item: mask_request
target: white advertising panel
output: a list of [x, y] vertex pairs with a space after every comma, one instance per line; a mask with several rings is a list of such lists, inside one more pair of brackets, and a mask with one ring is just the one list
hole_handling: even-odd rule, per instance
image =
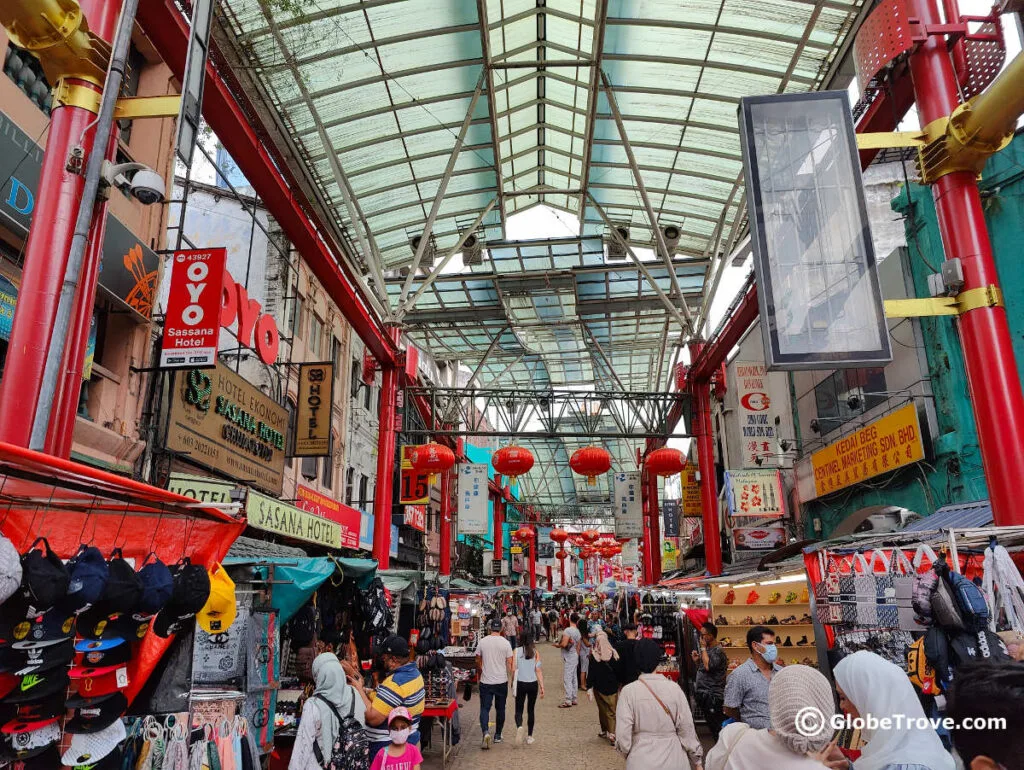
[[484, 535], [488, 534], [488, 486], [487, 465], [466, 463], [460, 466], [458, 476], [458, 530], [460, 534]]
[[643, 513], [639, 470], [634, 472], [619, 472], [614, 474], [614, 493], [613, 500], [616, 537], [638, 538], [643, 536]]

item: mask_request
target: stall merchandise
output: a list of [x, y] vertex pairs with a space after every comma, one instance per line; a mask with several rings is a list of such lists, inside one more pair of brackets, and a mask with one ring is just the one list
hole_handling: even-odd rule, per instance
[[785, 663], [799, 663], [817, 667], [816, 639], [806, 578], [803, 573], [776, 575], [768, 573], [760, 580], [751, 580], [748, 576], [734, 582], [715, 582], [711, 584], [711, 621], [717, 626], [719, 643], [726, 652], [731, 670], [742, 664], [751, 655], [746, 643], [746, 634], [751, 627], [759, 625], [768, 627], [776, 633], [779, 656]]
[[681, 636], [682, 623], [681, 602], [674, 592], [662, 591], [643, 591], [640, 596], [640, 623], [638, 629], [640, 637], [656, 641], [662, 649], [663, 658], [655, 672], [677, 681], [680, 675], [679, 655], [683, 648]]

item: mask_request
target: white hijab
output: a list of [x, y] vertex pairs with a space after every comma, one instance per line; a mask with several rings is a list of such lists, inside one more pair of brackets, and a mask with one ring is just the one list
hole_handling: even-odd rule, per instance
[[[312, 672], [315, 684], [314, 695], [322, 696], [332, 703], [343, 718], [356, 700], [354, 716], [365, 725], [364, 706], [361, 698], [357, 698], [353, 689], [347, 682], [347, 678], [339, 660], [335, 654], [326, 652], [317, 656], [312, 663]], [[305, 702], [303, 713], [309, 708], [315, 709], [320, 718], [321, 729], [318, 743], [325, 758], [329, 758], [338, 732], [339, 724], [328, 706], [317, 697], [311, 697]]]
[[[872, 652], [859, 651], [840, 661], [834, 670], [835, 680], [864, 719], [870, 714], [879, 719], [900, 715], [912, 719], [924, 719], [924, 711], [905, 671]], [[891, 729], [863, 730], [861, 735], [868, 744], [863, 747], [861, 757], [854, 764], [855, 770], [883, 770], [886, 766], [904, 764], [921, 765], [932, 770], [955, 770], [955, 763], [950, 753], [945, 750], [937, 734], [931, 727], [897, 729], [894, 724]]]

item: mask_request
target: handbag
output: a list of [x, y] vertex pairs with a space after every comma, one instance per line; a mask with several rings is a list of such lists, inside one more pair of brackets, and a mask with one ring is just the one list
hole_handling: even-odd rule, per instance
[[711, 750], [705, 760], [705, 770], [725, 770], [729, 764], [729, 759], [732, 753], [742, 740], [752, 729], [744, 723], [735, 723], [743, 727], [737, 727], [734, 732], [738, 735], [737, 739], [731, 744], [727, 745], [723, 742], [719, 742], [725, 749], [725, 753], [720, 757], [714, 754], [714, 749]]

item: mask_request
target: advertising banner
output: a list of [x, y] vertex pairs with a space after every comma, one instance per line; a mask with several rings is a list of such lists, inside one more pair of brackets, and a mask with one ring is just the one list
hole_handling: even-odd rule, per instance
[[160, 361], [160, 368], [176, 368], [213, 367], [216, 363], [220, 324], [220, 314], [226, 258], [226, 248], [178, 251], [173, 255]]
[[408, 504], [423, 505], [429, 503], [430, 485], [429, 474], [416, 472], [412, 467], [409, 455], [414, 447], [409, 445], [403, 445], [401, 449], [401, 465], [400, 504]]
[[464, 463], [459, 467], [458, 480], [458, 534], [486, 535], [488, 531], [488, 485], [487, 464]]
[[667, 537], [662, 539], [661, 556], [661, 567], [663, 572], [677, 569], [679, 553], [679, 543], [678, 538], [673, 537], [669, 538]]
[[703, 541], [702, 532], [702, 518], [698, 517], [684, 517], [682, 522], [681, 533], [681, 537], [685, 538], [688, 542], [690, 547], [698, 544]]
[[290, 538], [309, 542], [333, 549], [340, 548], [340, 525], [336, 522], [308, 512], [287, 503], [250, 491], [248, 495], [245, 511], [249, 525], [259, 529]]
[[638, 541], [634, 539], [629, 539], [623, 546], [620, 558], [624, 567], [632, 567], [639, 565], [639, 558]]
[[332, 362], [300, 363], [294, 447], [293, 455], [297, 457], [310, 457], [329, 456], [331, 452], [331, 414], [333, 399], [334, 368]]
[[231, 482], [189, 474], [171, 472], [167, 490], [205, 503], [222, 504], [228, 504], [232, 502], [231, 493], [240, 486]]
[[188, 369], [175, 374], [166, 444], [168, 449], [186, 456], [189, 461], [205, 466], [273, 494], [281, 494], [285, 457], [284, 433], [288, 425], [287, 411], [270, 397], [219, 362], [214, 370]]
[[542, 566], [556, 566], [556, 561], [554, 556], [556, 548], [556, 544], [552, 541], [550, 537], [553, 527], [537, 527], [537, 563]]
[[426, 528], [426, 506], [422, 505], [406, 505], [404, 508], [404, 524], [421, 532], [425, 532]]
[[643, 536], [643, 514], [639, 470], [630, 472], [619, 472], [614, 474], [614, 482], [613, 503], [615, 523], [615, 537], [630, 538], [638, 538]]
[[785, 544], [786, 540], [785, 528], [781, 526], [773, 526], [771, 527], [736, 527], [732, 529], [733, 540], [737, 551], [769, 551], [780, 547]]
[[297, 507], [309, 513], [337, 522], [340, 527], [340, 547], [359, 549], [360, 542], [361, 513], [357, 510], [304, 485], [298, 485], [296, 492], [296, 503]]
[[763, 518], [778, 518], [786, 515], [786, 510], [780, 470], [731, 470], [726, 472], [726, 483], [730, 515]]
[[767, 369], [763, 362], [737, 362], [735, 364], [738, 405], [738, 425], [743, 468], [752, 468], [762, 464], [778, 466], [777, 431], [772, 410]]
[[697, 477], [697, 471], [695, 468], [687, 467], [680, 473], [681, 489], [681, 507], [683, 516], [691, 516], [700, 517], [702, 514], [702, 505], [700, 487]]
[[816, 494], [820, 496], [848, 487], [854, 484], [924, 459], [924, 450], [916, 405], [910, 403], [811, 455]]
[[680, 533], [680, 500], [669, 499], [662, 502], [661, 510], [663, 523], [662, 526], [662, 534], [666, 537], [678, 537]]

